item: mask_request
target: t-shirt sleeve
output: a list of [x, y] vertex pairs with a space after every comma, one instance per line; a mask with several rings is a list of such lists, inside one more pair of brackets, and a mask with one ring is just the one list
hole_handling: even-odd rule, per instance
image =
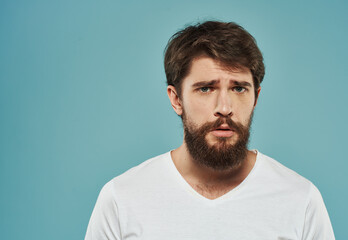
[[311, 185], [308, 204], [305, 215], [305, 219], [303, 231], [302, 240], [333, 240], [335, 239], [331, 223], [329, 217], [328, 213], [321, 195], [318, 189], [312, 184]]
[[118, 209], [111, 182], [108, 182], [102, 189], [99, 195], [95, 206], [90, 219], [86, 233], [85, 240], [121, 240], [120, 226]]

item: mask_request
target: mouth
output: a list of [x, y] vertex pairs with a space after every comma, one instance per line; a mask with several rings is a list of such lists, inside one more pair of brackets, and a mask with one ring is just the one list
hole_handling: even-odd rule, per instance
[[228, 138], [228, 137], [232, 137], [235, 133], [235, 131], [227, 125], [224, 124], [220, 126], [219, 127], [212, 130], [212, 134], [217, 137]]
[[221, 125], [214, 130], [234, 130], [231, 128], [226, 124], [223, 124]]

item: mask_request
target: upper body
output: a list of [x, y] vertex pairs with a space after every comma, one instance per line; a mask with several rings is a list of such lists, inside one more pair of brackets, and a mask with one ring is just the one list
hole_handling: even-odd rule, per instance
[[[208, 22], [188, 27], [174, 34], [167, 46], [165, 56], [165, 68], [168, 86], [167, 93], [175, 113], [181, 117], [184, 130], [183, 144], [169, 154], [150, 160], [107, 184], [102, 191], [92, 215], [86, 237], [88, 239], [326, 239], [334, 239], [330, 221], [319, 192], [311, 183], [272, 160], [259, 153], [247, 149], [248, 145], [253, 114], [258, 100], [265, 71], [262, 56], [253, 37], [236, 23]], [[180, 183], [184, 184], [196, 197], [188, 194]]]
[[311, 182], [267, 156], [257, 151], [256, 162], [248, 176], [234, 189], [215, 199], [206, 198], [196, 191], [182, 176], [176, 167], [169, 152], [148, 160], [108, 182], [102, 189], [90, 220], [85, 240], [107, 239], [112, 240], [128, 240], [132, 239], [155, 240], [170, 240], [197, 239], [201, 240], [222, 239], [231, 240], [256, 239], [260, 240], [279, 239], [304, 239], [329, 240], [334, 239], [333, 233], [328, 215], [319, 191]]

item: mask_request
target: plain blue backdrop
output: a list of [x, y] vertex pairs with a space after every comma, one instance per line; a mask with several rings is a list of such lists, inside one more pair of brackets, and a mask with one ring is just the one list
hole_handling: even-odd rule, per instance
[[163, 61], [163, 51], [170, 36], [189, 23], [213, 19], [237, 22], [246, 28], [256, 39], [265, 59], [266, 73], [254, 119], [250, 146], [274, 158], [312, 181], [321, 191], [329, 213], [337, 239], [345, 239], [347, 235], [348, 210], [347, 205], [348, 189], [346, 141], [348, 116], [347, 108], [348, 4], [344, 1], [222, 1], [158, 1], [80, 0], [40, 1], [0, 0], [0, 181], [1, 187], [0, 210], [0, 225], [1, 239], [83, 239], [89, 219], [100, 189], [107, 181], [147, 159], [177, 147], [182, 143], [182, 130], [180, 118], [176, 116], [167, 97]]

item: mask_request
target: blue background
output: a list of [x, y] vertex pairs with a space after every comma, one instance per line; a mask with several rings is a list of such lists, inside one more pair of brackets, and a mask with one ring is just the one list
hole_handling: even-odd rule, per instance
[[348, 195], [346, 170], [348, 166], [346, 143], [348, 114], [347, 104], [348, 6], [346, 1], [203, 1], [189, 2], [184, 0], [170, 1], [141, 1], [81, 0], [77, 1], [1, 0], [0, 5], [0, 180], [1, 187], [0, 212], [0, 230], [2, 239], [83, 239], [90, 216], [100, 189], [107, 181], [147, 159], [179, 146], [182, 141], [181, 121], [172, 110], [167, 96], [163, 63], [163, 50], [172, 34], [189, 23], [211, 19], [238, 22], [254, 35], [265, 57], [266, 73], [254, 119], [251, 147], [274, 158], [312, 181], [321, 191], [329, 213], [337, 239], [346, 239], [348, 216], [347, 200]]

